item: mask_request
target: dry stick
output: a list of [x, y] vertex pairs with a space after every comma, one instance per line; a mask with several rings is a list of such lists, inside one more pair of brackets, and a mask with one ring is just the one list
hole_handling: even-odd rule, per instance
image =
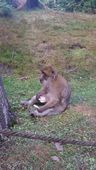
[[33, 134], [30, 132], [24, 132], [26, 131], [19, 132], [8, 130], [0, 130], [0, 134], [2, 134], [8, 137], [9, 136], [13, 136], [27, 138], [36, 140], [40, 140], [48, 142], [58, 142], [62, 144], [70, 144], [74, 145], [87, 146], [96, 147], [96, 140], [95, 142], [87, 141], [72, 140], [68, 140], [66, 137], [66, 139], [62, 139], [49, 136], [45, 136], [41, 135]]

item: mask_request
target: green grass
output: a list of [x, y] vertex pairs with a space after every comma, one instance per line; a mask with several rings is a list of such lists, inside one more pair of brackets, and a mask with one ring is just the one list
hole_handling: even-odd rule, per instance
[[[83, 21], [82, 23], [82, 21], [74, 20], [67, 23], [67, 28], [69, 31], [70, 31], [74, 30], [72, 31], [77, 30], [88, 30], [86, 31], [93, 29], [94, 28], [95, 30], [96, 26], [96, 23], [91, 22], [91, 23]], [[70, 29], [68, 29], [68, 28], [69, 28]]]
[[72, 94], [73, 92], [72, 101], [73, 105], [75, 103], [82, 103], [84, 102], [92, 106], [96, 106], [96, 81], [94, 80], [87, 80], [89, 79], [85, 80], [87, 79], [83, 80], [85, 79], [81, 77], [79, 79], [75, 80], [72, 81]]
[[[66, 137], [72, 139], [84, 140], [88, 140], [95, 141], [95, 125], [90, 122], [90, 118], [82, 112], [75, 110], [74, 107], [71, 107], [63, 114], [55, 116], [42, 118], [30, 118], [28, 115], [27, 110], [23, 110], [20, 106], [20, 101], [29, 98], [33, 95], [40, 89], [40, 85], [38, 81], [33, 77], [31, 77], [27, 80], [18, 80], [18, 78], [12, 76], [4, 78], [5, 88], [7, 92], [8, 98], [12, 107], [12, 110], [16, 112], [19, 118], [19, 124], [14, 126], [14, 130], [24, 130], [28, 131], [29, 130], [33, 133], [44, 135], [50, 135], [54, 137], [58, 137], [62, 138]], [[37, 141], [32, 141], [27, 139], [13, 138], [12, 137], [13, 142], [12, 147], [8, 147], [12, 150], [7, 149], [6, 152], [9, 158], [12, 156], [11, 164], [12, 168], [15, 163], [17, 167], [18, 161], [15, 160], [18, 158], [19, 162], [18, 168], [21, 165], [30, 169], [34, 166], [35, 168], [39, 169], [39, 167], [43, 167], [45, 169], [62, 169], [64, 168], [69, 169], [73, 169], [79, 166], [82, 167], [86, 166], [88, 170], [94, 168], [96, 166], [95, 162], [96, 162], [95, 148], [87, 147], [68, 146], [64, 146], [64, 152], [58, 153], [55, 148], [54, 145], [43, 142]], [[85, 103], [92, 106], [96, 106], [96, 100], [95, 102], [96, 92], [96, 81], [93, 80], [75, 79], [71, 80], [72, 94], [71, 101], [71, 105], [75, 105], [79, 104], [81, 105]], [[55, 156], [54, 155], [59, 157], [60, 161], [59, 163], [52, 161], [51, 156]], [[9, 159], [7, 159], [7, 164], [11, 165], [10, 164]], [[10, 139], [8, 143], [12, 142]], [[5, 154], [2, 156], [5, 157]], [[20, 157], [21, 154], [21, 159]]]
[[[62, 138], [66, 137], [69, 139], [74, 139], [91, 141], [95, 141], [96, 131], [96, 68], [96, 42], [95, 37], [96, 17], [91, 15], [62, 13], [49, 11], [34, 11], [29, 13], [19, 12], [13, 22], [12, 18], [8, 21], [0, 19], [0, 23], [3, 27], [0, 27], [0, 65], [7, 69], [0, 72], [4, 77], [4, 85], [12, 110], [17, 113], [18, 120], [18, 124], [14, 125], [13, 129], [18, 131], [23, 130], [30, 131], [37, 134], [48, 135]], [[49, 143], [13, 137], [11, 137], [0, 150], [0, 169], [25, 169], [32, 170], [30, 169], [43, 170], [64, 170], [85, 169], [92, 170], [96, 168], [96, 149], [91, 147], [82, 147], [69, 145], [65, 145], [63, 152], [58, 152], [53, 144]], [[53, 64], [62, 75], [70, 81], [72, 92], [70, 106], [63, 114], [49, 117], [37, 118], [30, 118], [27, 111], [20, 106], [20, 101], [26, 99], [30, 98], [39, 90], [41, 86], [38, 80], [40, 64], [41, 65], [47, 63]], [[51, 156], [58, 156], [60, 162], [53, 161]], [[71, 49], [70, 47], [75, 44], [79, 44], [85, 48], [78, 47]], [[27, 80], [21, 80], [22, 76], [27, 77]], [[6, 70], [10, 71], [11, 68], [11, 74], [6, 74]], [[6, 33], [10, 37], [7, 41]]]

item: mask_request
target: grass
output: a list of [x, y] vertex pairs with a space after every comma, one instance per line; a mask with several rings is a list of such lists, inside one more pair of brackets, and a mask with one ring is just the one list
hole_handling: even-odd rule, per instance
[[79, 103], [77, 102], [81, 103], [84, 102], [92, 106], [96, 106], [96, 81], [94, 80], [84, 80], [84, 78], [80, 77], [79, 80], [73, 80], [72, 83], [72, 89], [73, 93], [72, 100], [73, 105], [75, 103]]
[[[0, 28], [0, 68], [1, 66], [0, 72], [3, 76], [4, 84], [12, 110], [17, 113], [18, 123], [12, 128], [16, 130], [29, 130], [36, 134], [49, 135], [63, 138], [66, 137], [70, 139], [86, 140], [95, 141], [96, 131], [96, 70], [95, 72], [96, 64], [96, 43], [95, 39], [96, 17], [95, 15], [89, 15], [78, 13], [72, 14], [53, 11], [34, 11], [26, 13], [27, 12], [16, 13], [16, 17], [14, 19], [4, 20], [0, 19], [0, 24], [2, 25]], [[26, 169], [30, 170], [33, 169], [40, 170], [64, 170], [85, 169], [92, 170], [96, 168], [96, 149], [91, 147], [81, 147], [69, 145], [65, 145], [62, 152], [58, 152], [55, 147], [54, 144], [31, 140], [12, 137], [7, 139], [4, 145], [0, 149], [0, 169]], [[20, 105], [20, 101], [26, 99], [31, 98], [40, 88], [40, 83], [38, 82], [39, 66], [46, 63], [50, 63], [54, 65], [62, 75], [64, 75], [70, 82], [72, 93], [69, 109], [63, 114], [50, 117], [36, 118], [30, 118], [27, 113]], [[57, 156], [60, 160], [59, 162], [52, 160], [52, 156]], [[21, 80], [24, 75], [25, 79]]]

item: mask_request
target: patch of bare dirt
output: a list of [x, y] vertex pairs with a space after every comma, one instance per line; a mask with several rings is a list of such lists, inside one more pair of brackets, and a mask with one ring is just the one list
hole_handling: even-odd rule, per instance
[[79, 43], [74, 43], [68, 48], [73, 49], [79, 48], [82, 49], [87, 47], [83, 46]]
[[54, 49], [54, 48], [51, 43], [44, 41], [37, 46], [37, 50], [40, 52], [43, 52], [45, 57], [46, 56], [50, 53], [50, 51]]
[[0, 63], [0, 75], [6, 75], [4, 74], [11, 75], [12, 73], [13, 72], [11, 67], [7, 65]]
[[90, 123], [92, 123], [95, 128], [96, 126], [96, 107], [94, 107], [82, 104], [82, 105], [79, 104], [73, 107], [75, 108], [73, 108], [76, 112], [80, 112], [79, 113], [84, 115], [85, 116], [89, 119]]
[[95, 114], [96, 112], [96, 108], [94, 107], [93, 107], [86, 105], [82, 104], [84, 105], [77, 104], [79, 105], [77, 105], [74, 107], [75, 111], [83, 113], [84, 115], [91, 116]]
[[[0, 168], [5, 169], [3, 168], [10, 170], [14, 168], [14, 170], [17, 166], [18, 170], [19, 170], [21, 166], [22, 166], [26, 167], [29, 161], [30, 162], [31, 160], [33, 167], [37, 165], [35, 165], [35, 160], [32, 160], [33, 157], [35, 157], [42, 166], [47, 163], [45, 162], [50, 159], [49, 152], [49, 147], [47, 147], [47, 145], [43, 147], [38, 144], [37, 143], [34, 147], [34, 143], [32, 146], [32, 143], [28, 144], [28, 147], [26, 144], [28, 143], [23, 144], [23, 146], [24, 148], [21, 147], [21, 145], [16, 145], [15, 139], [13, 142], [12, 138], [8, 143], [8, 141], [4, 144], [3, 145], [0, 149], [0, 152], [5, 154], [1, 154], [0, 159]], [[23, 169], [22, 167], [21, 169]]]
[[34, 149], [34, 153], [36, 156], [37, 157], [40, 159], [41, 156], [43, 160], [42, 161], [46, 160], [44, 159], [48, 160], [49, 156], [49, 148], [47, 148], [47, 146], [44, 148], [39, 145], [35, 145]]

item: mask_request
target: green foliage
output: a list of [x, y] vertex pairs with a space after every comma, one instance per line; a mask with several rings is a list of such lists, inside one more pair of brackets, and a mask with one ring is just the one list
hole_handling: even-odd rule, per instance
[[44, 3], [48, 3], [48, 0], [40, 0]]
[[3, 17], [11, 17], [12, 15], [11, 7], [7, 2], [6, 0], [0, 0], [0, 16]]
[[54, 2], [53, 0], [49, 0], [49, 7], [54, 8], [54, 5], [56, 7], [55, 8], [60, 9], [66, 11], [72, 12], [75, 11], [79, 11], [90, 12], [95, 13], [96, 11], [96, 0], [57, 0], [55, 5]]

